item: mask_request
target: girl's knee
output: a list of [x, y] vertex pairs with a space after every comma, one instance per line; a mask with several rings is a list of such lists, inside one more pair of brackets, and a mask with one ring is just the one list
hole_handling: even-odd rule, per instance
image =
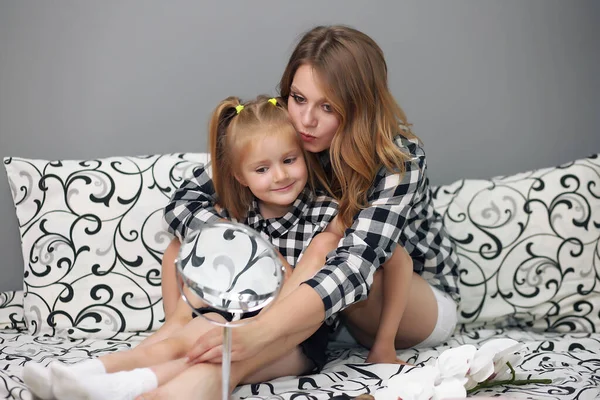
[[169, 244], [163, 255], [161, 266], [162, 265], [163, 269], [167, 268], [174, 270], [175, 266], [175, 262], [181, 245], [179, 240], [175, 237]]

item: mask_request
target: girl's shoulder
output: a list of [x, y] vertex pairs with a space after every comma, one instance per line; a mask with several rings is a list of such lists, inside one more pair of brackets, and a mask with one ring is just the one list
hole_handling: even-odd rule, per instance
[[314, 223], [319, 223], [323, 221], [327, 222], [337, 215], [338, 211], [338, 203], [331, 197], [325, 194], [321, 191], [318, 191], [310, 197], [308, 211], [306, 217]]

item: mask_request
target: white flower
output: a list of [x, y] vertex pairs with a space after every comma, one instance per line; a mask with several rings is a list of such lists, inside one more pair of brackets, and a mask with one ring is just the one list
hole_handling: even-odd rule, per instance
[[434, 394], [432, 399], [435, 400], [449, 399], [466, 398], [467, 394], [465, 387], [466, 378], [459, 379], [459, 378], [452, 377], [441, 381], [438, 385], [434, 386]]
[[518, 365], [523, 357], [518, 353], [526, 347], [524, 345], [514, 340], [506, 338], [501, 338], [488, 341], [477, 350], [470, 366], [469, 377], [473, 382], [483, 382], [489, 379], [493, 380], [500, 379], [506, 379], [511, 375], [506, 375], [510, 371], [506, 363], [509, 362], [514, 366]]
[[403, 400], [428, 400], [432, 398], [434, 394], [434, 387], [439, 375], [439, 371], [434, 366], [426, 366], [422, 367], [415, 367], [407, 372], [393, 376], [388, 382], [388, 388], [375, 392], [375, 400], [396, 400], [400, 398]]
[[440, 373], [440, 378], [443, 380], [449, 378], [455, 378], [464, 379], [469, 371], [472, 360], [477, 350], [475, 346], [471, 345], [463, 345], [456, 348], [452, 348], [444, 351], [438, 358], [436, 362], [436, 366]]
[[465, 345], [446, 350], [440, 354], [434, 365], [413, 368], [390, 379], [387, 387], [375, 393], [375, 400], [439, 400], [451, 398], [465, 398], [468, 390], [474, 388], [481, 382], [507, 380], [511, 378], [509, 363], [513, 366], [519, 365], [522, 359], [521, 352], [526, 346], [512, 339], [501, 338], [488, 341], [478, 349], [472, 345]]

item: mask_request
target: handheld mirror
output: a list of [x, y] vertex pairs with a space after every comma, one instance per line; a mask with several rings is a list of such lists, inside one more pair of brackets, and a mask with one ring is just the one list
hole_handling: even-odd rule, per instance
[[[213, 323], [224, 327], [223, 360], [223, 400], [228, 398], [229, 377], [231, 349], [231, 328], [249, 322], [246, 318], [271, 304], [279, 292], [283, 281], [284, 272], [283, 267], [271, 243], [261, 237], [259, 233], [246, 226], [236, 223], [223, 221], [204, 225], [200, 229], [188, 235], [182, 243], [176, 263], [177, 276], [183, 300], [189, 305], [195, 314]], [[206, 306], [215, 309], [221, 313], [206, 313]]]

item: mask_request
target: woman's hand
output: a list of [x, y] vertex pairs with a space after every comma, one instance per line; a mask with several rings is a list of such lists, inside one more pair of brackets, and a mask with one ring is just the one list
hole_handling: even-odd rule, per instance
[[[258, 316], [252, 322], [242, 326], [231, 328], [232, 341], [231, 352], [231, 361], [241, 361], [252, 357], [259, 353], [271, 340], [270, 329], [266, 328]], [[187, 355], [189, 365], [206, 362], [217, 363], [221, 363], [222, 359], [223, 343], [223, 328], [219, 327], [214, 327], [199, 337], [194, 345]]]

